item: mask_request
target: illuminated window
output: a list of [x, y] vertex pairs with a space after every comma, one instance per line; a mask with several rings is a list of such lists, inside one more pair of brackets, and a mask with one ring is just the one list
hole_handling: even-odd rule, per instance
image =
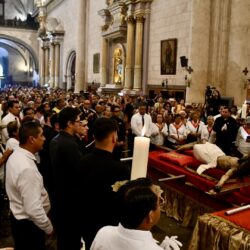
[[0, 77], [3, 76], [4, 76], [3, 71], [3, 67], [0, 63]]

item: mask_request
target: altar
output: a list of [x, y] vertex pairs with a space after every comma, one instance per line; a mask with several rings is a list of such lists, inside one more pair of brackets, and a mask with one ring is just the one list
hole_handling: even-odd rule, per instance
[[225, 215], [225, 210], [217, 212], [210, 214], [205, 214], [199, 217], [193, 232], [192, 238], [189, 246], [189, 250], [212, 250], [216, 249], [223, 250], [248, 249], [250, 249], [250, 209], [243, 211], [229, 216]]
[[[203, 175], [198, 175], [196, 171], [197, 168], [201, 163], [193, 157], [191, 150], [182, 155], [176, 151], [167, 152], [161, 151], [153, 151], [149, 153], [148, 172], [149, 177], [155, 180], [160, 180], [168, 176], [184, 176], [183, 178], [160, 182], [160, 183], [165, 191], [165, 197], [167, 201], [165, 209], [167, 216], [172, 217], [181, 222], [183, 226], [194, 226], [197, 220], [198, 216], [204, 214], [226, 209], [235, 205], [250, 204], [250, 196], [249, 187], [236, 188], [232, 191], [212, 196], [207, 193], [210, 189], [212, 189], [225, 172], [217, 168], [206, 170]], [[224, 186], [229, 189], [235, 186], [250, 183], [250, 177], [246, 177], [243, 179], [233, 178], [228, 181]]]

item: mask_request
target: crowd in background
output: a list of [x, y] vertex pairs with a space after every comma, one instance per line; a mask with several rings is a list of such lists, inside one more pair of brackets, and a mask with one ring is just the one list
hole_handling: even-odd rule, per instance
[[[159, 94], [154, 99], [150, 99], [143, 95], [139, 96], [103, 95], [99, 95], [95, 93], [85, 93], [75, 94], [71, 91], [67, 91], [60, 89], [34, 88], [18, 88], [14, 89], [8, 89], [1, 93], [1, 110], [2, 126], [7, 126], [7, 124], [13, 117], [9, 118], [6, 114], [8, 113], [8, 101], [17, 100], [19, 110], [16, 110], [17, 121], [19, 125], [21, 120], [27, 117], [31, 117], [39, 121], [41, 125], [52, 126], [57, 132], [59, 128], [54, 114], [58, 114], [64, 107], [68, 106], [79, 109], [81, 113], [81, 120], [88, 131], [86, 135], [79, 135], [79, 141], [83, 140], [82, 146], [87, 145], [93, 141], [92, 125], [97, 118], [104, 117], [110, 118], [116, 120], [119, 128], [119, 139], [114, 153], [117, 158], [121, 157], [121, 152], [127, 152], [132, 154], [134, 136], [141, 135], [142, 126], [146, 126], [145, 132], [144, 136], [150, 137], [152, 144], [173, 148], [177, 145], [193, 141], [201, 142], [205, 140], [216, 144], [224, 149], [226, 154], [232, 154], [234, 148], [238, 148], [239, 152], [244, 155], [249, 152], [249, 148], [248, 144], [242, 142], [242, 138], [246, 140], [247, 132], [249, 125], [246, 124], [247, 119], [241, 119], [241, 110], [236, 106], [226, 107], [217, 103], [216, 108], [213, 112], [213, 116], [209, 114], [206, 107], [202, 104], [185, 104], [183, 100], [176, 100], [173, 98], [165, 98]], [[221, 133], [222, 126], [214, 125], [218, 117], [224, 117], [217, 120], [227, 120], [228, 123], [228, 118], [234, 118], [233, 123], [228, 124], [228, 129]], [[5, 144], [7, 136], [7, 129], [3, 129], [2, 138], [2, 143]], [[223, 144], [228, 145], [229, 141], [230, 149], [223, 148]], [[250, 106], [248, 105], [247, 117], [250, 114]], [[52, 124], [50, 124], [50, 119], [52, 115]], [[230, 140], [225, 142], [225, 138]], [[144, 121], [140, 118], [143, 117]]]

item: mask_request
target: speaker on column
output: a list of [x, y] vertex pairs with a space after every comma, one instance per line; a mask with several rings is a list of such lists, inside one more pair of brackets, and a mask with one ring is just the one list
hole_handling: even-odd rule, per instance
[[188, 65], [188, 60], [185, 56], [181, 56], [180, 58], [180, 62], [182, 67], [187, 67]]

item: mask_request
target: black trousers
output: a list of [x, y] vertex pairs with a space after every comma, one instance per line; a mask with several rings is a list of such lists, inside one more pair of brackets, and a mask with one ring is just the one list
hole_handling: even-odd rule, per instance
[[45, 243], [45, 232], [43, 231], [39, 228], [31, 221], [26, 219], [18, 220], [11, 214], [10, 218], [11, 224], [12, 233], [14, 241], [15, 246], [15, 250], [46, 250]]

